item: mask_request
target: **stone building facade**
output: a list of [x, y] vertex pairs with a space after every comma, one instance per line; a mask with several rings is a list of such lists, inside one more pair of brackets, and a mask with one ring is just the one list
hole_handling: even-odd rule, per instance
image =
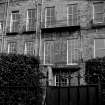
[[[37, 0], [5, 0], [5, 3], [3, 0], [2, 3], [6, 8], [5, 7], [5, 12], [3, 12], [5, 16], [4, 17], [5, 24], [4, 25], [5, 29], [3, 34], [3, 38], [2, 38], [4, 43], [3, 44], [4, 46], [2, 50], [3, 50], [3, 52], [9, 53], [26, 54], [33, 55], [37, 56], [39, 52], [38, 51], [39, 46], [38, 42], [39, 38], [38, 37], [40, 33], [39, 29], [40, 25], [39, 26], [40, 14], [40, 7], [36, 1]], [[1, 4], [0, 6], [2, 8], [3, 8]], [[1, 14], [0, 16], [2, 16]]]
[[2, 52], [4, 44], [3, 41], [5, 36], [4, 33], [5, 35], [5, 31], [6, 19], [6, 15], [7, 5], [6, 0], [1, 0], [0, 3], [0, 52]]
[[0, 26], [4, 26], [2, 33], [0, 35], [0, 40], [2, 52], [12, 53], [25, 54], [29, 54], [40, 57], [41, 64], [40, 65], [42, 70], [45, 74], [48, 79], [47, 81], [49, 85], [56, 86], [63, 85], [61, 86], [76, 85], [85, 85], [85, 61], [92, 58], [104, 56], [105, 52], [104, 53], [105, 47], [105, 4], [104, 0], [97, 1], [95, 0], [5, 0], [5, 2], [3, 2], [4, 0], [0, 3], [0, 8], [2, 8], [0, 12], [0, 21], [3, 21], [3, 25]]
[[41, 29], [41, 40], [42, 44], [41, 49], [42, 50], [41, 59], [42, 63], [47, 66], [48, 72], [48, 79], [49, 85], [59, 86], [60, 85], [64, 86], [73, 85], [85, 85], [85, 61], [89, 59], [97, 57], [101, 57], [105, 55], [105, 50], [104, 52], [105, 44], [105, 2], [102, 0], [98, 1], [94, 0], [43, 0], [42, 5], [42, 17], [41, 22], [42, 20]]

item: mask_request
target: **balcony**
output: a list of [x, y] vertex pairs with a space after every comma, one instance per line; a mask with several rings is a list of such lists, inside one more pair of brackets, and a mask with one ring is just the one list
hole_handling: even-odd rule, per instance
[[93, 29], [96, 28], [104, 28], [105, 26], [105, 21], [101, 22], [94, 22], [94, 20], [91, 21], [91, 26]]
[[16, 35], [20, 33], [21, 34], [32, 34], [36, 32], [36, 27], [29, 27], [29, 29], [26, 29], [26, 25], [22, 24], [20, 25], [19, 23], [19, 28], [14, 29], [16, 30], [11, 30], [10, 32], [10, 26], [7, 27], [6, 31], [6, 35]]
[[67, 20], [61, 20], [57, 21], [53, 23], [50, 25], [45, 26], [45, 22], [42, 22], [41, 27], [42, 33], [46, 33], [47, 31], [47, 33], [54, 32], [62, 32], [67, 31], [71, 32], [75, 31], [80, 30], [80, 24], [76, 24], [76, 23], [71, 25], [67, 23]]
[[68, 72], [66, 71], [70, 72], [74, 72], [80, 70], [80, 66], [78, 64], [77, 66], [73, 65], [53, 65], [52, 67], [53, 71], [58, 72], [56, 71], [62, 70], [60, 71], [65, 71]]
[[98, 2], [105, 1], [105, 0], [87, 0], [93, 2], [95, 2], [93, 1]]
[[17, 35], [19, 32], [18, 28], [16, 31], [10, 31], [10, 27], [8, 26], [6, 29], [6, 35], [9, 35], [7, 36], [12, 35]]
[[31, 25], [27, 27], [28, 26], [24, 25], [22, 27], [22, 34], [32, 34], [36, 32], [36, 23], [35, 25]]
[[45, 46], [43, 46], [44, 48], [42, 52], [43, 52], [43, 64], [46, 65], [53, 65], [60, 66], [60, 67], [65, 65], [66, 66], [77, 66], [82, 63], [82, 57], [81, 44], [81, 40], [77, 38], [75, 40], [75, 38], [71, 40], [71, 39], [68, 40], [63, 38], [62, 39], [50, 40], [45, 40], [43, 44]]

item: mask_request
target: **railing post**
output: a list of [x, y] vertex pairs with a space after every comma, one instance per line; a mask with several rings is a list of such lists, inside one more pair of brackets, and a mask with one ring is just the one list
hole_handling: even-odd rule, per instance
[[87, 105], [90, 105], [90, 101], [89, 92], [89, 87], [88, 84], [86, 88], [87, 94], [87, 100], [86, 98], [87, 102]]
[[58, 105], [60, 105], [60, 92], [61, 80], [61, 72], [60, 70], [59, 77], [59, 83], [58, 96]]
[[79, 90], [80, 86], [80, 71], [78, 71], [78, 77], [77, 75], [78, 80], [77, 93], [77, 105], [80, 105], [80, 88]]
[[100, 77], [98, 75], [98, 92], [99, 104], [100, 105], [102, 104], [102, 97], [101, 84]]
[[70, 91], [71, 81], [70, 83], [71, 79], [71, 72], [68, 78], [69, 82], [67, 83], [69, 84], [68, 87], [68, 105], [70, 105]]

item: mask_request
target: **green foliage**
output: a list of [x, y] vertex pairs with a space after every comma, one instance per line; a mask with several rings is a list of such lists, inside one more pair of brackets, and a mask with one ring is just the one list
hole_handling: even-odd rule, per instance
[[98, 83], [99, 80], [103, 82], [105, 82], [105, 57], [101, 57], [103, 58], [99, 58], [91, 59], [87, 61], [86, 62], [86, 82], [90, 84], [93, 83], [91, 84], [95, 83], [94, 84]]
[[[10, 104], [14, 103], [15, 100], [17, 104], [18, 103], [25, 103], [21, 105], [31, 105], [35, 104], [37, 105], [41, 104], [42, 90], [40, 83], [40, 75], [42, 75], [40, 71], [39, 70], [39, 60], [36, 58], [32, 56], [19, 55], [15, 54], [1, 54], [0, 57], [0, 93], [2, 96], [1, 98], [0, 96], [0, 100], [4, 100], [7, 99], [6, 101], [11, 103]], [[7, 97], [11, 97], [8, 99], [7, 98]]]

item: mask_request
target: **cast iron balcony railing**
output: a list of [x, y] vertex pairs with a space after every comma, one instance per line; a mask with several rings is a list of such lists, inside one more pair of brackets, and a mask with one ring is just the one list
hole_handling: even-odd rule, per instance
[[68, 27], [76, 26], [80, 26], [79, 21], [75, 20], [78, 22], [71, 23], [66, 19], [64, 20], [57, 20], [53, 22], [50, 24], [48, 24], [44, 22], [41, 23], [41, 28], [48, 28], [59, 27], [63, 27], [70, 26]]

